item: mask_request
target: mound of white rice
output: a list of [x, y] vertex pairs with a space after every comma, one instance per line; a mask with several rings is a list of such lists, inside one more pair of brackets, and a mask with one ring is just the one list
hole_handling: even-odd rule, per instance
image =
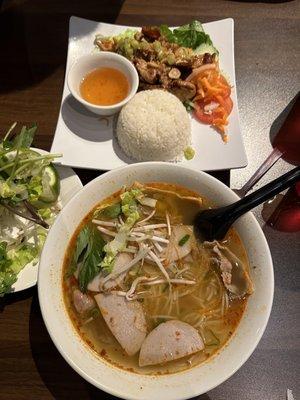
[[177, 97], [164, 90], [155, 89], [138, 92], [123, 108], [120, 113], [117, 125], [117, 137], [120, 145], [126, 155], [139, 161], [177, 161], [182, 159], [184, 150], [191, 144], [191, 124], [189, 116], [184, 106]]

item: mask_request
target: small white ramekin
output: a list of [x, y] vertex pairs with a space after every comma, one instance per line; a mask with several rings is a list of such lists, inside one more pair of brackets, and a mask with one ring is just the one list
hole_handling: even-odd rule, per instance
[[[123, 106], [134, 96], [137, 91], [139, 82], [138, 74], [133, 64], [126, 58], [118, 54], [110, 52], [100, 52], [100, 53], [84, 55], [75, 61], [68, 72], [67, 81], [70, 92], [76, 99], [88, 109], [93, 112], [100, 115], [107, 116], [112, 115], [120, 111]], [[126, 98], [122, 101], [113, 105], [106, 106], [96, 105], [89, 102], [83, 99], [80, 93], [80, 85], [85, 76], [92, 71], [102, 67], [109, 67], [114, 68], [122, 72], [126, 77], [129, 83], [129, 92]]]

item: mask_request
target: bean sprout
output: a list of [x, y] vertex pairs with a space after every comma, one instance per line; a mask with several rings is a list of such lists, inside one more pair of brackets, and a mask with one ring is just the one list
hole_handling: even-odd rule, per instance
[[172, 236], [171, 235], [171, 227], [170, 218], [168, 212], [166, 212], [166, 219], [168, 231], [168, 237]]
[[97, 229], [101, 232], [107, 234], [107, 235], [115, 237], [117, 234], [117, 233], [112, 231], [100, 226], [97, 226]]

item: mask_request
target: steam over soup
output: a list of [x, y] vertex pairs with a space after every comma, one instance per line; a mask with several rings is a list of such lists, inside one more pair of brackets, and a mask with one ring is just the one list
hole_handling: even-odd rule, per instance
[[232, 228], [223, 241], [199, 243], [194, 236], [191, 222], [193, 217], [199, 210], [208, 208], [211, 204], [208, 200], [183, 187], [162, 183], [135, 184], [131, 187], [123, 189], [101, 202], [80, 224], [71, 241], [65, 258], [63, 280], [65, 302], [69, 315], [82, 339], [101, 357], [118, 367], [142, 374], [158, 374], [173, 373], [190, 368], [206, 360], [221, 349], [236, 329], [245, 309], [248, 296], [253, 292], [246, 253], [237, 232]]

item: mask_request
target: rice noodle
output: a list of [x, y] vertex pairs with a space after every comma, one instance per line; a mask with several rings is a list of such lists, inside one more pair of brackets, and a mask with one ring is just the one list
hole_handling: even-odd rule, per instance
[[166, 283], [179, 284], [189, 285], [193, 285], [197, 283], [194, 281], [182, 279], [168, 279], [170, 280], [163, 279], [159, 279], [152, 282], [145, 282], [144, 284], [149, 286], [154, 285]]
[[191, 295], [196, 289], [197, 288], [193, 287], [192, 288], [187, 290], [183, 292], [181, 292], [178, 294], [178, 298], [180, 298], [184, 297], [188, 295]]
[[138, 222], [137, 225], [139, 225], [139, 226], [143, 224], [152, 218], [155, 214], [156, 210], [154, 209], [146, 218]]
[[176, 264], [174, 263], [176, 262], [172, 262], [172, 263], [168, 265], [168, 269], [171, 270], [171, 271], [175, 276], [177, 272], [178, 273], [179, 270]]
[[168, 314], [171, 314], [173, 307], [173, 301], [172, 292], [170, 289], [169, 293], [169, 297], [168, 299], [169, 305], [168, 310]]
[[214, 289], [213, 291], [212, 289], [208, 295], [207, 294], [206, 301], [209, 302], [210, 302], [213, 297], [215, 293]]
[[179, 271], [174, 275], [177, 277], [181, 275], [185, 272], [189, 270], [189, 267], [185, 267], [181, 270], [177, 270]]

